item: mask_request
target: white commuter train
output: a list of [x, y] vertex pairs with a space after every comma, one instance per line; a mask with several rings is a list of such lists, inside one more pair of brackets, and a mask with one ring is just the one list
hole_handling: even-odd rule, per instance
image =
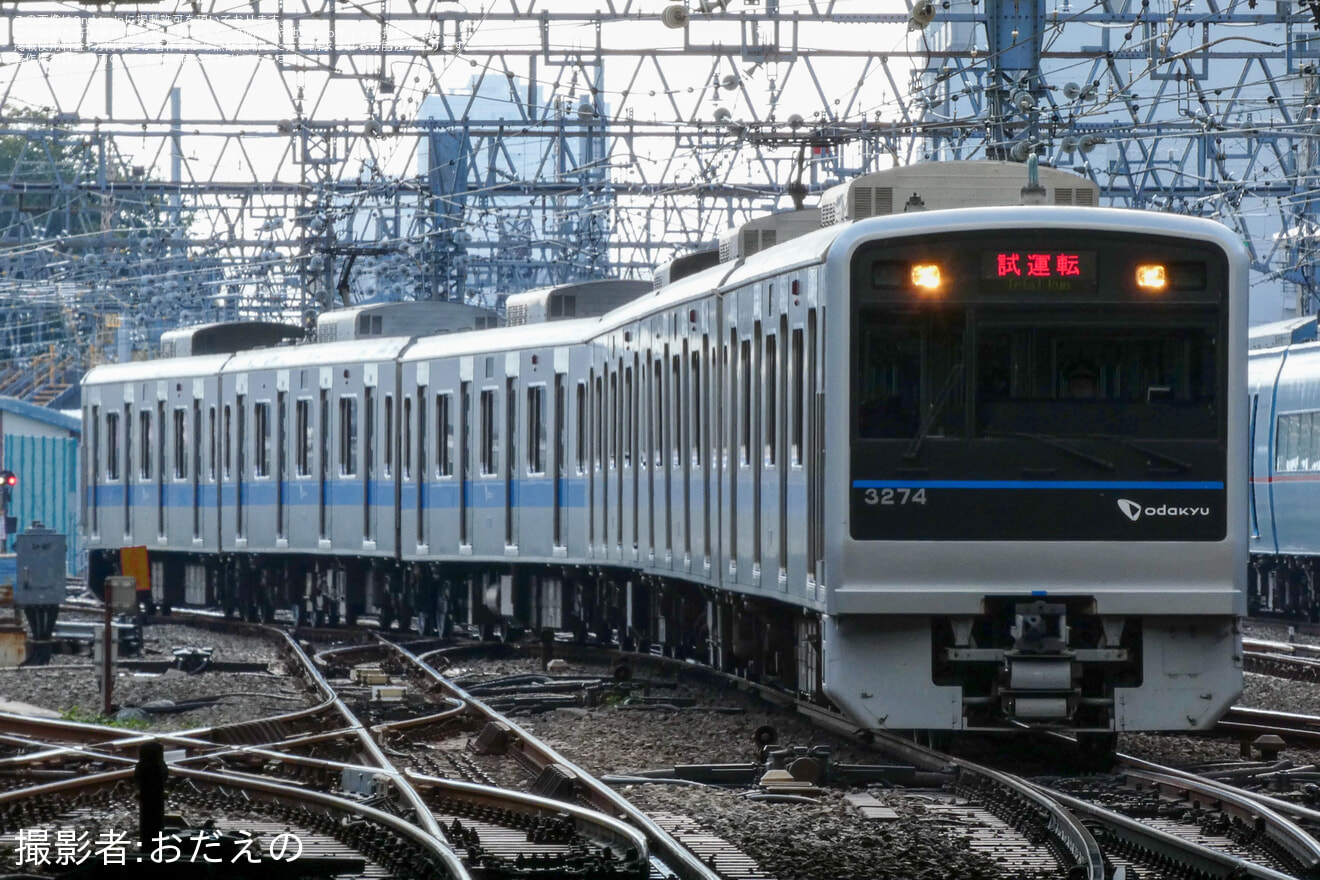
[[115, 568], [120, 547], [147, 546], [156, 602], [214, 604], [259, 618], [284, 605], [318, 618], [350, 620], [363, 612], [432, 629], [456, 618], [496, 626], [577, 631], [697, 659], [833, 703], [867, 729], [980, 730], [1025, 725], [1070, 728], [1103, 745], [1118, 731], [1207, 729], [1239, 694], [1247, 554], [1245, 468], [1247, 254], [1231, 231], [1203, 219], [1066, 205], [1094, 202], [1093, 184], [1047, 169], [1029, 207], [951, 207], [960, 200], [1017, 201], [1023, 166], [950, 162], [937, 169], [898, 169], [858, 181], [823, 201], [832, 224], [758, 250], [744, 244], [729, 263], [703, 257], [666, 270], [667, 283], [597, 317], [464, 332], [316, 343], [99, 367], [84, 378], [85, 512], [94, 584]]

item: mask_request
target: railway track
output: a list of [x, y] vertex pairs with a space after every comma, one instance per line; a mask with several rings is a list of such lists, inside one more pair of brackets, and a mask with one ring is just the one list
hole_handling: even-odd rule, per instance
[[[152, 735], [133, 735], [97, 725], [0, 716], [0, 844], [14, 845], [18, 832], [74, 815], [86, 824], [89, 809], [126, 817], [131, 813], [133, 764], [143, 744], [154, 741], [173, 752], [170, 793], [194, 815], [235, 815], [243, 804], [245, 826], [259, 831], [280, 820], [304, 833], [326, 868], [362, 876], [461, 877], [488, 874], [539, 876], [566, 868], [585, 876], [768, 878], [774, 876], [736, 843], [682, 812], [638, 808], [613, 790], [621, 784], [648, 785], [650, 780], [602, 780], [499, 710], [530, 714], [636, 698], [631, 708], [673, 710], [682, 702], [657, 681], [635, 678], [637, 668], [670, 669], [678, 679], [712, 674], [666, 658], [593, 651], [606, 665], [605, 675], [539, 676], [464, 686], [442, 674], [487, 651], [514, 652], [513, 646], [443, 646], [433, 639], [397, 644], [383, 638], [321, 651], [314, 662], [289, 635], [232, 621], [209, 621], [208, 626], [264, 632], [282, 640], [290, 669], [296, 667], [321, 697], [306, 709], [234, 724]], [[1013, 773], [882, 735], [868, 738], [871, 745], [944, 789], [912, 787], [932, 824], [943, 823], [1000, 863], [1031, 867], [1042, 875], [1110, 879], [1116, 867], [1134, 868], [1145, 876], [1179, 865], [1193, 877], [1317, 877], [1319, 815], [1217, 782], [1206, 788], [1169, 767], [1123, 765], [1110, 780], [1111, 793], [1036, 783]], [[725, 680], [721, 687], [735, 686], [855, 742], [857, 732], [841, 716], [765, 686]], [[777, 791], [739, 783], [770, 803], [796, 803], [790, 786]], [[888, 807], [855, 792], [857, 813], [883, 813]], [[1282, 721], [1248, 714], [1228, 718], [1228, 725]], [[371, 828], [355, 837], [325, 834], [342, 826]], [[583, 650], [556, 644], [555, 654], [578, 660]], [[374, 850], [361, 844], [365, 838], [399, 841]], [[838, 781], [864, 771], [835, 764]], [[34, 809], [37, 800], [55, 805], [56, 813]], [[628, 695], [632, 676], [646, 696]]]

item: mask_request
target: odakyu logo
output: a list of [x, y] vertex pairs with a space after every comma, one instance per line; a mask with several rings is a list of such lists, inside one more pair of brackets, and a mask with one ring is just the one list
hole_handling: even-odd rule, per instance
[[1209, 516], [1210, 510], [1209, 506], [1193, 507], [1182, 507], [1165, 505], [1155, 506], [1143, 506], [1137, 502], [1128, 499], [1120, 498], [1117, 502], [1118, 507], [1126, 517], [1135, 522], [1143, 516], [1152, 517], [1186, 517]]

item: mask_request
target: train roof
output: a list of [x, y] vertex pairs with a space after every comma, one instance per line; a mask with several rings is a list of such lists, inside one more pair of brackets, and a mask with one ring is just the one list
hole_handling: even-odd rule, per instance
[[255, 370], [288, 369], [395, 360], [411, 341], [410, 337], [370, 338], [328, 343], [313, 343], [289, 348], [261, 349], [237, 353], [224, 364], [219, 372], [228, 373]]
[[355, 339], [429, 335], [482, 329], [498, 326], [498, 315], [492, 310], [457, 302], [443, 301], [403, 301], [366, 304], [324, 312], [317, 317], [315, 342], [345, 341]]
[[290, 343], [305, 338], [304, 328], [280, 322], [256, 321], [233, 321], [189, 326], [168, 331], [162, 334], [160, 341], [161, 357], [169, 358], [231, 353], [247, 349]]
[[1253, 351], [1263, 349], [1315, 341], [1317, 340], [1317, 316], [1296, 317], [1254, 326], [1249, 329], [1249, 346]]
[[82, 380], [82, 386], [161, 380], [193, 378], [212, 376], [217, 373], [232, 355], [226, 354], [166, 358], [101, 365], [94, 367], [85, 374]]
[[601, 331], [601, 318], [585, 318], [545, 323], [528, 324], [450, 335], [419, 338], [399, 360], [405, 362], [533, 348], [552, 347], [585, 343]]
[[[828, 245], [831, 250], [840, 245], [849, 253], [859, 242], [883, 233], [911, 236], [934, 235], [985, 230], [1036, 227], [1046, 220], [1052, 228], [1086, 231], [1101, 228], [1155, 235], [1181, 236], [1218, 244], [1241, 261], [1246, 260], [1246, 251], [1239, 236], [1220, 223], [1197, 217], [1121, 208], [1099, 208], [1042, 205], [1038, 206], [1012, 206], [947, 209], [871, 218], [840, 227], [828, 227], [822, 231], [837, 230], [838, 234]], [[814, 234], [787, 243], [784, 248], [809, 247], [824, 242]]]

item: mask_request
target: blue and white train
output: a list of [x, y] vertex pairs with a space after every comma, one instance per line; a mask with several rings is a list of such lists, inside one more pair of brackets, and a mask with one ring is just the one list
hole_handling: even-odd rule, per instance
[[867, 729], [982, 730], [1021, 724], [1070, 728], [1100, 741], [1121, 730], [1206, 729], [1241, 691], [1239, 620], [1245, 611], [1247, 492], [1231, 475], [1246, 469], [1246, 254], [1231, 232], [1206, 220], [1092, 208], [1094, 185], [1050, 169], [1023, 195], [1049, 206], [982, 207], [1019, 200], [1021, 167], [984, 162], [882, 172], [825, 195], [819, 228], [785, 241], [768, 219], [714, 256], [669, 267], [666, 284], [591, 318], [589, 286], [575, 291], [574, 316], [510, 327], [435, 334], [414, 317], [403, 334], [236, 350], [94, 368], [83, 381], [85, 517], [94, 586], [115, 569], [121, 547], [146, 546], [156, 603], [214, 605], [261, 619], [289, 606], [302, 616], [351, 621], [360, 613], [434, 630], [455, 619], [497, 627], [569, 630], [695, 658], [834, 703]]
[[1249, 465], [1249, 519], [1251, 566], [1249, 584], [1249, 608], [1251, 613], [1314, 621], [1320, 620], [1320, 426], [1320, 344], [1316, 338], [1316, 320], [1313, 316], [1252, 329], [1248, 381], [1249, 430], [1252, 453]]

